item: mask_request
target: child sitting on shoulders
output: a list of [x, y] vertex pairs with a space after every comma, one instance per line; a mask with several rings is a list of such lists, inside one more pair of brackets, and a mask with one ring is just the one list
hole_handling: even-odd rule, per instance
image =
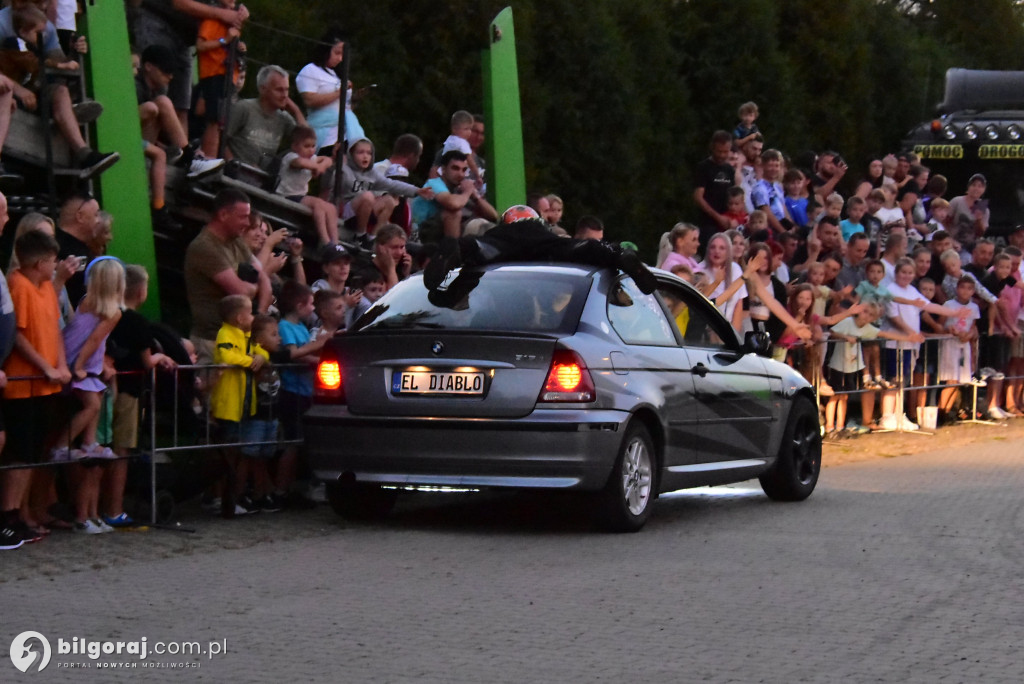
[[759, 110], [756, 103], [750, 101], [741, 105], [738, 110], [738, 116], [740, 121], [736, 126], [733, 133], [734, 143], [737, 147], [741, 147], [753, 137], [759, 133], [759, 130], [756, 121], [759, 115]]
[[317, 133], [309, 126], [297, 126], [292, 132], [289, 152], [282, 156], [277, 193], [310, 208], [320, 244], [335, 244], [338, 240], [338, 219], [337, 208], [330, 202], [308, 194], [309, 182], [313, 176], [320, 176], [334, 164], [330, 157], [316, 155]]

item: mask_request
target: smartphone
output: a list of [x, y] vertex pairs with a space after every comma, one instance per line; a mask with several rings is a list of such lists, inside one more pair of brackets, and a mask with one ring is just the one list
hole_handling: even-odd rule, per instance
[[88, 256], [81, 255], [76, 257], [78, 260], [78, 264], [76, 268], [76, 272], [81, 272], [85, 270], [87, 265], [88, 260]]
[[979, 199], [975, 205], [975, 210], [980, 212], [984, 212], [988, 209], [989, 203], [987, 199]]

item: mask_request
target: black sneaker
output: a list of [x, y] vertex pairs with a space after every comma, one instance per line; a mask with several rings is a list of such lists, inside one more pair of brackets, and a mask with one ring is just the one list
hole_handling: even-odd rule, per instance
[[276, 498], [270, 495], [266, 495], [255, 501], [254, 504], [260, 512], [271, 513], [281, 511], [281, 505]]
[[181, 147], [173, 146], [167, 146], [165, 149], [166, 160], [167, 164], [172, 165], [178, 162], [184, 156], [185, 152]]
[[243, 514], [251, 514], [261, 512], [259, 506], [254, 502], [250, 496], [246, 495], [242, 495], [236, 499], [236, 514], [239, 514], [238, 507], [242, 508], [246, 512]]
[[79, 124], [87, 124], [96, 121], [102, 114], [104, 110], [102, 104], [93, 100], [85, 100], [75, 103], [72, 107], [76, 119]]
[[34, 531], [19, 517], [8, 517], [7, 522], [5, 526], [10, 528], [20, 536], [24, 543], [34, 543], [43, 539], [44, 535]]
[[354, 238], [358, 245], [365, 250], [372, 250], [374, 245], [375, 240], [374, 236], [367, 233], [360, 234], [362, 235], [357, 234]]
[[13, 550], [21, 547], [25, 542], [21, 533], [15, 529], [12, 525], [5, 523], [0, 526], [0, 550]]
[[183, 231], [183, 226], [173, 218], [166, 206], [151, 210], [152, 225], [154, 230], [165, 233], [177, 233]]
[[111, 166], [119, 160], [120, 156], [118, 152], [102, 153], [95, 150], [90, 150], [78, 160], [78, 165], [80, 169], [87, 170], [93, 175], [102, 172]]
[[436, 290], [442, 283], [449, 272], [461, 266], [462, 262], [460, 245], [458, 240], [447, 238], [442, 242], [441, 248], [430, 261], [424, 270], [423, 277], [424, 285], [430, 290]]

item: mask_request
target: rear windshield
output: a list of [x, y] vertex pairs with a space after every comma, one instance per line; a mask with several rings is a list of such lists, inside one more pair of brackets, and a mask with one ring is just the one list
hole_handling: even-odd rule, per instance
[[447, 289], [429, 294], [419, 277], [401, 283], [383, 297], [356, 322], [354, 330], [449, 329], [517, 331], [571, 334], [576, 328], [591, 282], [590, 276], [531, 271], [523, 269], [462, 273]]

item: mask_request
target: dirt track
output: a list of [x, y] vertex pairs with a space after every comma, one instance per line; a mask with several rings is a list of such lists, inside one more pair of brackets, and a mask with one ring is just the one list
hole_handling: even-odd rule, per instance
[[828, 467], [880, 458], [889, 458], [935, 450], [969, 446], [978, 449], [985, 449], [985, 443], [992, 440], [1007, 441], [1024, 441], [1024, 419], [1015, 419], [987, 425], [971, 424], [957, 424], [938, 428], [931, 436], [919, 433], [874, 433], [855, 438], [825, 442], [823, 453], [823, 467]]

